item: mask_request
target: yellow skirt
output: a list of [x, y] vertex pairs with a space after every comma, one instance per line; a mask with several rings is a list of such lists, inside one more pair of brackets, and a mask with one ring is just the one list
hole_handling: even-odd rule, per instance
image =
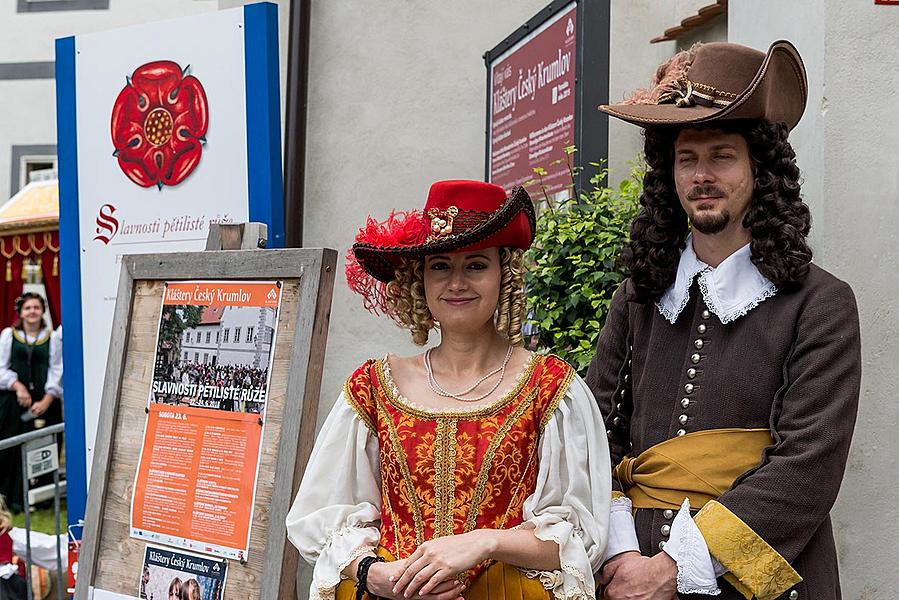
[[[497, 562], [488, 567], [462, 594], [466, 600], [553, 600], [550, 592], [544, 588], [538, 580], [529, 578], [517, 568], [504, 563]], [[342, 580], [336, 591], [336, 600], [355, 600], [355, 582], [351, 580]], [[378, 548], [375, 553], [389, 561], [395, 560], [384, 548]], [[363, 595], [363, 600], [377, 600], [367, 593]]]

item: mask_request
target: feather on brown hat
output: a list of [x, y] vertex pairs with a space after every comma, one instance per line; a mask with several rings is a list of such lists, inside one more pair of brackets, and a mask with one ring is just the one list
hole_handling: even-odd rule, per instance
[[658, 67], [651, 88], [638, 90], [620, 104], [599, 106], [600, 110], [614, 117], [643, 126], [698, 124], [727, 119], [763, 119], [774, 122], [784, 122], [791, 130], [797, 125], [805, 109], [808, 93], [807, 75], [799, 53], [790, 42], [782, 40], [773, 43], [766, 53], [738, 44], [728, 43], [698, 44], [676, 55]]

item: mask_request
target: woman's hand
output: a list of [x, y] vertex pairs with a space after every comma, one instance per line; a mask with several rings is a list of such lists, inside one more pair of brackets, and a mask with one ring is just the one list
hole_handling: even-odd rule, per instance
[[40, 401], [34, 402], [31, 406], [31, 413], [36, 417], [40, 417], [51, 405], [55, 398], [49, 394], [45, 394]]
[[[394, 593], [393, 589], [396, 583], [408, 565], [408, 559], [391, 562], [380, 562], [372, 564], [369, 568], [367, 583], [367, 587], [371, 595], [392, 600], [405, 600], [405, 595]], [[456, 600], [461, 597], [464, 587], [461, 583], [454, 580], [448, 580], [434, 587], [429, 594], [414, 596], [414, 600]]]
[[393, 592], [400, 598], [426, 597], [437, 590], [439, 585], [454, 581], [456, 576], [490, 557], [495, 543], [490, 530], [476, 530], [465, 534], [447, 536], [433, 539], [424, 543], [406, 560], [407, 566], [393, 588]]
[[23, 408], [29, 408], [33, 402], [29, 391], [26, 386], [19, 381], [16, 381], [13, 385], [17, 398], [18, 404]]

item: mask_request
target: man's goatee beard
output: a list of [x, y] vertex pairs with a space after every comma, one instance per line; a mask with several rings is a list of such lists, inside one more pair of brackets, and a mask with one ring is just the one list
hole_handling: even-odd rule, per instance
[[716, 214], [700, 213], [691, 217], [691, 222], [693, 229], [703, 234], [712, 235], [722, 232], [727, 226], [730, 221], [730, 214], [726, 211]]

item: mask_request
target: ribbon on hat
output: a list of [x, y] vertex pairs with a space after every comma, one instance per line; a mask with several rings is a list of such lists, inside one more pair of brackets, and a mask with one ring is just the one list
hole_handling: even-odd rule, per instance
[[673, 87], [666, 93], [659, 97], [658, 104], [674, 103], [679, 107], [688, 107], [696, 105], [721, 108], [728, 106], [737, 98], [737, 94], [720, 90], [710, 85], [694, 82], [683, 76], [674, 83]]

